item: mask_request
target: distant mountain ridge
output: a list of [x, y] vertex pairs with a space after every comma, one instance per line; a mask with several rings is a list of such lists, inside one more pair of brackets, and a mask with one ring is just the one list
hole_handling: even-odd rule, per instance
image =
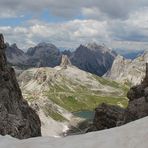
[[7, 42], [6, 47], [7, 47], [6, 50], [6, 54], [8, 62], [11, 63], [11, 64], [16, 66], [21, 65], [27, 65], [27, 60], [30, 58], [25, 54], [27, 53], [25, 53], [20, 49], [18, 48], [16, 44], [9, 45]]
[[62, 55], [58, 48], [54, 45], [49, 43], [40, 43], [36, 46], [28, 49], [28, 50], [26, 54], [29, 56], [28, 63], [29, 64], [33, 67], [54, 67], [60, 64], [61, 57]]
[[143, 79], [145, 75], [145, 63], [147, 63], [148, 61], [148, 52], [144, 52], [142, 55], [133, 60], [130, 60], [125, 58], [121, 56], [117, 56], [114, 61], [112, 66], [111, 70], [108, 71], [104, 76], [109, 78], [113, 80], [115, 80], [119, 82], [131, 85], [135, 85], [140, 84]]
[[72, 64], [83, 70], [101, 76], [107, 72], [111, 67], [114, 60], [117, 54], [113, 51], [104, 46], [100, 45], [98, 45], [95, 43], [90, 43], [86, 45], [80, 45], [76, 50], [72, 52], [68, 50], [62, 51], [61, 51], [54, 45], [50, 43], [46, 43], [42, 42], [44, 43], [40, 43], [34, 47], [29, 48], [27, 52], [25, 54], [24, 52], [17, 48], [16, 44], [12, 45], [13, 46], [8, 46], [7, 53], [8, 59], [11, 64], [23, 67], [54, 67], [59, 65], [63, 54], [68, 56]]
[[132, 59], [132, 60], [136, 58], [144, 53], [144, 50], [135, 50], [121, 49], [113, 49], [116, 53], [122, 56], [127, 59]]
[[83, 70], [101, 76], [105, 73], [110, 69], [115, 58], [117, 54], [111, 50], [104, 46], [98, 45], [95, 43], [90, 43], [86, 45], [80, 45], [72, 55], [70, 58], [70, 59], [73, 64], [74, 65]]

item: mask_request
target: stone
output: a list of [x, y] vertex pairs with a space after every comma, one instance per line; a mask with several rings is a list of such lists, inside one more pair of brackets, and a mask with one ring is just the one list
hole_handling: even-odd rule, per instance
[[67, 68], [67, 66], [71, 66], [72, 65], [70, 60], [69, 59], [67, 55], [62, 55], [61, 63], [60, 66], [64, 68]]
[[140, 85], [135, 86], [130, 89], [127, 95], [127, 96], [129, 99], [129, 103], [124, 116], [124, 124], [141, 118], [148, 116], [148, 65], [146, 62], [146, 71], [145, 78], [143, 80]]
[[14, 69], [8, 66], [5, 54], [5, 47], [4, 39], [2, 34], [0, 34], [0, 134], [3, 135], [10, 135], [17, 138], [21, 139], [39, 136], [41, 136], [41, 123], [39, 118], [35, 111], [28, 105], [27, 101], [23, 99], [21, 91], [17, 82], [15, 74]]
[[129, 101], [128, 107], [125, 109], [120, 108], [120, 107], [112, 105], [108, 105], [104, 103], [98, 106], [95, 111], [95, 115], [94, 119], [93, 124], [96, 129], [97, 130], [101, 130], [110, 128], [122, 125], [133, 121], [144, 117], [148, 116], [148, 65], [146, 62], [146, 72], [145, 77], [141, 83], [141, 84], [138, 85], [131, 88], [127, 94]]
[[108, 129], [114, 127], [115, 127], [123, 120], [123, 116], [125, 111], [124, 109], [118, 106], [105, 104], [106, 103], [103, 103], [99, 105], [95, 110], [95, 115], [94, 119], [93, 124], [97, 131], [98, 130]]

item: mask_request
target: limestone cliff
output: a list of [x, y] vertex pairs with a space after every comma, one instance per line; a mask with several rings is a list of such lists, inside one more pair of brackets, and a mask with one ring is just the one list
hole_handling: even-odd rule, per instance
[[72, 65], [70, 60], [69, 59], [67, 55], [62, 55], [61, 63], [60, 66], [64, 68], [67, 68], [67, 66], [71, 66]]
[[133, 60], [126, 59], [123, 57], [119, 55], [116, 57], [111, 68], [104, 76], [110, 78], [110, 79], [118, 81], [118, 82], [130, 85], [136, 85], [140, 84], [145, 75], [145, 64], [148, 60], [148, 52], [145, 52], [144, 54]]
[[20, 139], [28, 138], [32, 137], [41, 136], [41, 132], [40, 127], [41, 125], [39, 117], [33, 109], [29, 107], [28, 103], [24, 100], [22, 96], [21, 91], [17, 82], [15, 74], [14, 69], [8, 66], [5, 54], [6, 45], [5, 45], [3, 36], [4, 35], [0, 34], [0, 133], [1, 135], [5, 135], [7, 134]]

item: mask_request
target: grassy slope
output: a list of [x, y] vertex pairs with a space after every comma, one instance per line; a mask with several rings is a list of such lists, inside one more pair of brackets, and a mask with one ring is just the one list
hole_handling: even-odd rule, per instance
[[[127, 106], [128, 102], [127, 97], [126, 99], [126, 94], [128, 90], [128, 87], [124, 85], [121, 85], [113, 81], [104, 79], [94, 75], [94, 78], [102, 84], [105, 85], [107, 85], [119, 90], [120, 92], [122, 89], [123, 94], [121, 96], [118, 94], [109, 94], [111, 95], [106, 94], [102, 94], [102, 92], [90, 90], [82, 85], [77, 85], [73, 92], [71, 89], [70, 90], [66, 84], [68, 80], [64, 80], [63, 78], [63, 83], [59, 85], [57, 84], [51, 87], [50, 85], [50, 90], [44, 95], [47, 95], [49, 99], [50, 99], [57, 104], [72, 112], [74, 112], [84, 110], [93, 110], [98, 105], [103, 102], [116, 105], [121, 104], [125, 107]], [[71, 83], [73, 82], [68, 82]]]

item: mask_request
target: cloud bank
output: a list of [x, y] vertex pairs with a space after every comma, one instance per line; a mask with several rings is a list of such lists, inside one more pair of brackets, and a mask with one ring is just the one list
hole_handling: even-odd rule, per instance
[[[146, 0], [137, 1], [133, 0], [86, 0], [82, 1], [78, 0], [30, 0], [24, 0], [26, 1], [18, 0], [0, 0], [0, 22], [8, 20], [14, 21], [22, 19], [22, 22], [15, 25], [13, 25], [10, 23], [0, 24], [0, 32], [4, 33], [8, 42], [12, 43], [14, 42], [18, 43], [21, 48], [27, 48], [36, 44], [43, 41], [52, 42], [58, 46], [69, 47], [75, 47], [82, 43], [90, 42], [94, 41], [100, 43], [100, 44], [104, 43], [108, 46], [112, 48], [119, 47], [123, 47], [131, 49], [138, 48], [140, 49], [147, 48], [148, 36], [148, 1]], [[42, 19], [42, 13], [45, 12], [50, 16], [46, 18], [46, 21]], [[55, 19], [58, 20], [56, 23]]]

